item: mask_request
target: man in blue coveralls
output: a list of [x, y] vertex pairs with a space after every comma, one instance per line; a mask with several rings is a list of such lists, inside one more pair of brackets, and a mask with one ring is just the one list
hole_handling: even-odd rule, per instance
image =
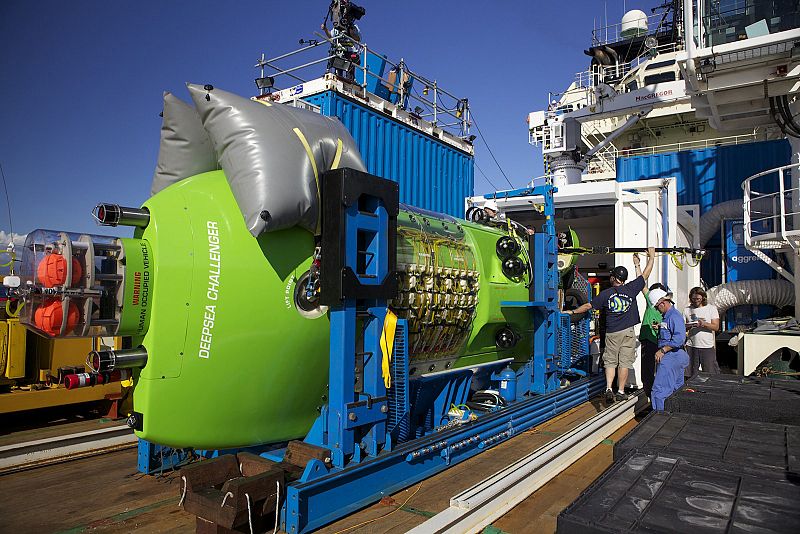
[[684, 370], [689, 364], [689, 357], [684, 348], [686, 340], [686, 326], [682, 314], [676, 309], [672, 300], [672, 294], [660, 289], [655, 289], [649, 292], [649, 300], [662, 315], [663, 320], [659, 326], [658, 347], [655, 357], [657, 364], [657, 368], [652, 390], [651, 400], [653, 409], [659, 411], [663, 411], [666, 398], [682, 386], [684, 381]]

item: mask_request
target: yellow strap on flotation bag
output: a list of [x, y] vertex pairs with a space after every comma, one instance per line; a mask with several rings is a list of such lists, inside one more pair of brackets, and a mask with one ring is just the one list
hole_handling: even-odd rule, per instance
[[11, 267], [11, 271], [10, 274], [12, 275], [14, 274], [13, 269], [16, 256], [14, 251], [0, 251], [0, 255], [4, 254], [8, 254], [9, 257], [7, 262], [3, 263], [0, 263], [0, 267]]
[[343, 150], [343, 143], [340, 137], [337, 141], [337, 147], [332, 165], [331, 166], [331, 170], [335, 170], [338, 169], [342, 154]]
[[[319, 174], [312, 150], [305, 136], [299, 128], [294, 128], [293, 131], [297, 136], [305, 149], [312, 167], [316, 183], [317, 199], [321, 204], [321, 191], [319, 179]], [[317, 217], [317, 225], [315, 234], [319, 235], [321, 227], [321, 217]]]
[[380, 345], [382, 356], [382, 376], [384, 380], [384, 384], [387, 389], [391, 387], [391, 379], [390, 364], [392, 356], [397, 321], [397, 317], [392, 311], [387, 309], [387, 311], [381, 336]]

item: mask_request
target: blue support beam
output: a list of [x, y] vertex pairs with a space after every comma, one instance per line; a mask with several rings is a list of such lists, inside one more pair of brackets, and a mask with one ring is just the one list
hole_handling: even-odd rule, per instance
[[560, 387], [559, 366], [557, 359], [557, 345], [560, 313], [558, 307], [559, 274], [557, 264], [558, 250], [555, 223], [554, 193], [558, 190], [550, 184], [526, 189], [526, 194], [541, 196], [543, 200], [543, 212], [545, 219], [541, 232], [537, 232], [530, 241], [530, 257], [537, 259], [532, 265], [532, 278], [530, 290], [530, 300], [519, 302], [505, 301], [500, 304], [504, 307], [524, 307], [530, 310], [533, 329], [531, 353], [531, 361], [518, 371], [518, 389], [525, 393], [542, 394], [554, 391]]

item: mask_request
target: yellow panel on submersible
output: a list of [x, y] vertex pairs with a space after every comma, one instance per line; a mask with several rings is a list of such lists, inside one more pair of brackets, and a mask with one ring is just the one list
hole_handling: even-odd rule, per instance
[[[148, 242], [152, 257], [151, 308], [148, 332], [140, 341], [148, 353], [147, 365], [135, 375], [134, 405], [140, 437], [165, 445], [215, 449], [283, 441], [305, 436], [326, 400], [329, 348], [329, 321], [324, 311], [297, 307], [306, 288], [301, 280], [310, 267], [314, 246], [312, 234], [298, 227], [266, 233], [255, 239], [249, 232], [222, 170], [191, 177], [165, 188], [145, 203], [151, 222], [136, 236]], [[526, 280], [511, 280], [504, 276], [494, 246], [502, 231], [434, 215], [405, 212], [400, 219], [398, 266], [403, 272], [402, 293], [393, 305], [398, 315], [412, 321], [412, 362], [424, 362], [417, 372], [427, 372], [432, 364], [442, 369], [505, 357], [526, 357], [526, 313], [515, 310], [508, 316], [500, 309], [499, 300], [527, 300]], [[513, 348], [500, 352], [495, 345], [495, 333], [509, 326], [524, 339]]]

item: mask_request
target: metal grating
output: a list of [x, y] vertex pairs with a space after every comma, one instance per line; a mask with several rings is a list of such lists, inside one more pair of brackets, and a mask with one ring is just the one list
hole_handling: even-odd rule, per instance
[[566, 314], [559, 314], [559, 327], [557, 330], [557, 355], [559, 368], [566, 369], [571, 368], [572, 358], [572, 339], [571, 316]]
[[[570, 325], [571, 337], [571, 352], [572, 356], [570, 365], [589, 355], [589, 340], [590, 324], [589, 313], [585, 318], [578, 322]], [[588, 300], [590, 298], [589, 283], [587, 279], [581, 275], [576, 267], [572, 287], [572, 289], [580, 290]]]
[[410, 409], [408, 372], [409, 368], [408, 341], [408, 322], [404, 319], [398, 319], [395, 332], [394, 347], [391, 364], [392, 386], [386, 391], [389, 402], [388, 423], [388, 429], [397, 443], [409, 439], [410, 425]]

